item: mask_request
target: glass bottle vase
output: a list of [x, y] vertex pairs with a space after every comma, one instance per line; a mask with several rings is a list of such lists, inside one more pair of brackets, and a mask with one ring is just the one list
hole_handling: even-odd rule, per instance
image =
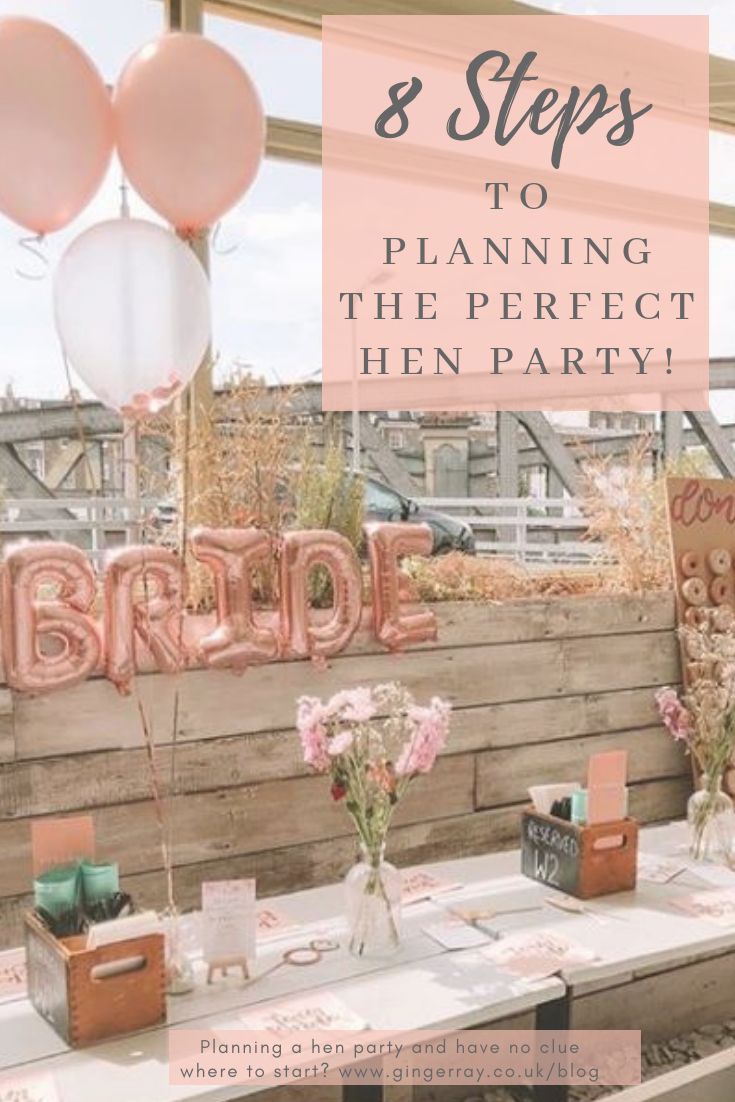
[[732, 800], [722, 789], [722, 776], [713, 777], [703, 774], [700, 779], [700, 787], [689, 799], [687, 807], [687, 816], [690, 838], [690, 856], [696, 861], [729, 861], [735, 836], [735, 813]]
[[362, 845], [360, 859], [348, 873], [345, 882], [350, 953], [358, 957], [388, 957], [398, 949], [400, 942], [401, 904], [401, 877], [397, 869], [384, 859], [384, 845], [371, 851]]

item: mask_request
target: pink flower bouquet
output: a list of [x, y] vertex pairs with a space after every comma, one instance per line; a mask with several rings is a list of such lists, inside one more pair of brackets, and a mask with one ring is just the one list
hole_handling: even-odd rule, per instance
[[360, 884], [361, 898], [354, 908], [352, 949], [360, 955], [367, 952], [371, 938], [370, 930], [380, 925], [381, 918], [375, 916], [376, 904], [382, 905], [382, 919], [387, 926], [386, 940], [398, 944], [394, 907], [400, 904], [400, 884], [397, 902], [389, 880], [395, 872], [382, 858], [392, 813], [414, 778], [430, 771], [447, 738], [451, 705], [436, 696], [425, 706], [418, 705], [406, 688], [396, 682], [341, 691], [325, 702], [315, 697], [302, 697], [298, 703], [297, 728], [303, 749], [304, 760], [316, 772], [330, 776], [332, 800], [342, 801], [356, 827], [362, 847], [365, 872]]

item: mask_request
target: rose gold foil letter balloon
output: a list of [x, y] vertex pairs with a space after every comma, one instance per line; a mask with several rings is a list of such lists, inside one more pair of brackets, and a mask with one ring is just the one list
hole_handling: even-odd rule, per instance
[[[2, 579], [2, 627], [5, 673], [9, 686], [19, 691], [39, 693], [68, 687], [87, 678], [98, 666], [102, 652], [100, 637], [90, 612], [96, 593], [95, 577], [91, 565], [81, 550], [69, 544], [42, 541], [12, 547], [6, 549]], [[57, 596], [45, 596], [55, 588]]]
[[137, 668], [136, 654], [138, 642], [150, 652], [158, 669], [170, 673], [178, 672], [185, 663], [183, 640], [183, 566], [172, 550], [152, 546], [127, 548], [112, 554], [106, 568], [104, 581], [107, 642], [106, 674], [122, 693], [128, 693]]
[[274, 627], [257, 622], [252, 597], [252, 573], [255, 566], [269, 559], [272, 549], [269, 534], [256, 529], [214, 529], [202, 527], [194, 530], [191, 537], [191, 547], [196, 558], [212, 570], [215, 581], [217, 624], [215, 630], [201, 639], [200, 648], [208, 666], [242, 670], [253, 664], [266, 662], [276, 657], [279, 649], [278, 634]]
[[427, 609], [411, 612], [401, 612], [399, 556], [408, 555], [430, 555], [434, 540], [430, 529], [426, 524], [378, 523], [364, 526], [367, 535], [372, 587], [374, 633], [377, 639], [391, 650], [398, 650], [408, 645], [436, 639], [437, 627], [435, 614]]
[[[359, 561], [355, 550], [345, 537], [333, 531], [307, 531], [288, 532], [283, 540], [281, 556], [281, 604], [282, 630], [293, 654], [302, 657], [332, 656], [345, 648], [359, 626], [362, 606], [362, 581]], [[331, 617], [320, 623], [310, 616], [308, 585], [310, 572], [317, 565], [324, 566], [331, 574], [334, 597]]]

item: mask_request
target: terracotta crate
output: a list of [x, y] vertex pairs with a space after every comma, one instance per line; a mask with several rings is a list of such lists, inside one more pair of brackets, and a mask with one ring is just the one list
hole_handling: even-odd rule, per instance
[[[79, 1047], [107, 1038], [155, 1026], [166, 1021], [164, 938], [162, 934], [150, 934], [91, 949], [86, 949], [86, 936], [56, 939], [33, 913], [24, 916], [29, 998], [35, 1008], [72, 1047]], [[126, 962], [130, 965], [126, 970], [121, 970]]]
[[523, 875], [582, 899], [634, 889], [637, 877], [638, 824], [630, 818], [610, 823], [582, 826], [528, 808], [522, 815], [521, 858]]

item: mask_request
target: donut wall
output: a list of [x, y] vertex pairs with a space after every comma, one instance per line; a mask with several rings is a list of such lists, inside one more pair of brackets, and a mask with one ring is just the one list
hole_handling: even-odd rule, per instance
[[723, 610], [717, 618], [725, 630], [730, 630], [735, 611], [735, 481], [723, 479], [673, 478], [667, 481], [668, 506], [678, 622], [694, 626], [714, 610]]

